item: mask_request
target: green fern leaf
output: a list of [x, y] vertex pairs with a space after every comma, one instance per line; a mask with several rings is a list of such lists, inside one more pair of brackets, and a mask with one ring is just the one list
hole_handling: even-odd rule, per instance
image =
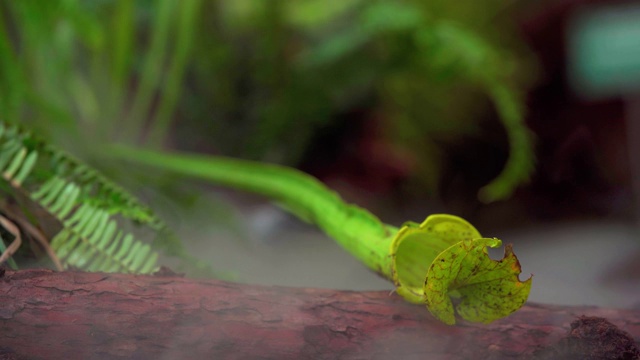
[[63, 229], [52, 239], [51, 246], [65, 266], [94, 271], [115, 271], [133, 273], [154, 271], [157, 267], [158, 253], [148, 244], [143, 243], [132, 235], [118, 230], [118, 222], [111, 217], [116, 215], [150, 227], [157, 231], [166, 231], [166, 225], [134, 197], [93, 169], [60, 150], [54, 148], [17, 127], [0, 122], [0, 174], [16, 190], [26, 194], [54, 217], [63, 225]]

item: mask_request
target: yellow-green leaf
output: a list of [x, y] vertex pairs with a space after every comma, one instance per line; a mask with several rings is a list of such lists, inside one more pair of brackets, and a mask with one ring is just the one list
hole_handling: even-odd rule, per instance
[[424, 287], [427, 308], [435, 317], [448, 324], [455, 324], [454, 308], [451, 296], [460, 297], [456, 306], [457, 313], [466, 320], [476, 322], [489, 323], [495, 320], [506, 316], [519, 309], [525, 302], [528, 297], [531, 286], [531, 277], [522, 283], [517, 276], [521, 273], [521, 267], [510, 245], [505, 246], [505, 257], [501, 260], [493, 260], [488, 257], [487, 246], [494, 248], [501, 246], [502, 242], [498, 239], [481, 238], [469, 241], [462, 241], [446, 249], [434, 260], [429, 269]]

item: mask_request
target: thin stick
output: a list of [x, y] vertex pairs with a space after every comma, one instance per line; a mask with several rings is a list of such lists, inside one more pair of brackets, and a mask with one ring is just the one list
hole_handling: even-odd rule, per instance
[[21, 235], [19, 230], [17, 226], [12, 222], [0, 214], [0, 225], [4, 227], [8, 231], [14, 235], [14, 239], [11, 244], [7, 247], [5, 252], [0, 256], [0, 265], [6, 261], [15, 253], [22, 243]]
[[42, 231], [33, 225], [29, 222], [21, 219], [14, 220], [33, 237], [45, 251], [55, 266], [57, 271], [63, 271], [64, 268], [60, 260], [55, 253], [51, 247], [48, 241]]

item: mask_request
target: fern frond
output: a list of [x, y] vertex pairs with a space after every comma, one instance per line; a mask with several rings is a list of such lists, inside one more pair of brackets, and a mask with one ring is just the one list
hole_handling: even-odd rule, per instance
[[138, 273], [148, 273], [156, 269], [158, 255], [149, 244], [142, 243], [132, 235], [119, 230], [116, 216], [143, 224], [159, 232], [166, 232], [167, 226], [146, 207], [122, 188], [104, 177], [100, 173], [59, 149], [53, 147], [14, 125], [10, 125], [0, 122], [0, 171], [3, 179], [10, 183], [15, 190], [23, 193], [53, 216], [62, 224], [63, 228], [52, 240], [51, 246], [64, 265], [86, 270], [95, 271]]
[[[133, 273], [149, 273], [156, 269], [158, 254], [152, 250], [150, 245], [135, 240], [131, 234], [123, 236], [122, 232], [115, 232], [115, 224], [112, 219], [109, 223], [110, 235], [96, 232], [94, 236], [87, 237], [81, 236], [67, 227], [52, 239], [52, 247], [57, 254], [66, 264], [90, 271], [120, 272]], [[108, 214], [104, 212], [99, 212], [101, 217], [108, 218]]]

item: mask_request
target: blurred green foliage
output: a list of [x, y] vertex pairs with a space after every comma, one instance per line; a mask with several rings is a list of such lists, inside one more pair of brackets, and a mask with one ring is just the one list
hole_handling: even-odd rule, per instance
[[510, 143], [510, 157], [501, 175], [480, 194], [488, 201], [503, 198], [529, 176], [534, 164], [529, 136], [522, 122], [521, 90], [526, 82], [518, 54], [525, 54], [508, 21], [509, 1], [379, 0], [192, 0], [184, 1], [162, 0], [20, 0], [0, 0], [0, 117], [6, 121], [26, 123], [53, 142], [85, 158], [109, 156], [100, 145], [109, 142], [139, 143], [152, 148], [173, 142], [191, 150], [204, 147], [222, 154], [294, 165], [299, 162], [315, 131], [335, 121], [335, 114], [364, 105], [380, 116], [385, 135], [390, 141], [412, 151], [421, 166], [416, 174], [427, 190], [434, 193], [441, 178], [446, 142], [479, 135], [479, 120], [490, 108], [490, 98], [505, 125]]
[[196, 0], [186, 2], [180, 6], [174, 1], [145, 2], [121, 1], [56, 1], [4, 1], [1, 8], [3, 25], [0, 29], [0, 45], [2, 49], [2, 90], [0, 114], [10, 121], [24, 121], [62, 143], [71, 135], [74, 142], [89, 138], [92, 143], [122, 139], [132, 141], [139, 140], [147, 123], [151, 124], [146, 135], [149, 143], [165, 137], [180, 99], [186, 71], [200, 2]]

